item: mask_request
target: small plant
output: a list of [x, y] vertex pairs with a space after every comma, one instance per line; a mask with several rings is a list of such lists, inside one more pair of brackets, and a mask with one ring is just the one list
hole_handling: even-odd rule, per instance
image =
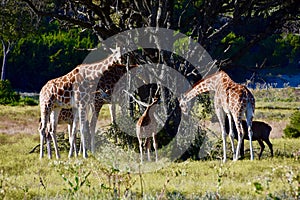
[[261, 183], [259, 182], [255, 182], [253, 183], [255, 187], [255, 191], [257, 194], [261, 194], [263, 190], [263, 187]]
[[290, 124], [286, 126], [286, 128], [284, 130], [284, 136], [288, 138], [296, 138], [300, 137], [300, 111], [297, 111], [293, 113], [290, 118]]
[[91, 171], [86, 171], [81, 168], [83, 168], [82, 163], [79, 162], [74, 164], [70, 163], [63, 162], [59, 162], [57, 168], [58, 166], [58, 171], [60, 174], [62, 178], [67, 184], [67, 188], [63, 189], [66, 191], [71, 195], [73, 196], [74, 195], [84, 186], [90, 187], [90, 183], [88, 179], [91, 173]]

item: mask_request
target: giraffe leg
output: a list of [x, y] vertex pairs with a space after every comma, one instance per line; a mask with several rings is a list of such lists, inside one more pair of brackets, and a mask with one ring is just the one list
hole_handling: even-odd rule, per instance
[[225, 115], [223, 109], [219, 108], [220, 107], [215, 107], [216, 114], [218, 118], [222, 134], [223, 146], [223, 162], [225, 163], [227, 159], [226, 152], [226, 139], [227, 135], [225, 127]]
[[111, 117], [111, 123], [114, 124], [115, 124], [116, 116], [116, 105], [114, 104], [109, 104], [109, 108]]
[[71, 158], [73, 156], [73, 152], [75, 151], [75, 155], [77, 158], [76, 142], [75, 144], [77, 127], [78, 115], [78, 110], [74, 108], [73, 109], [73, 117], [72, 130], [70, 140], [69, 138], [70, 144], [70, 148], [68, 157]]
[[47, 121], [48, 117], [47, 114], [42, 113], [41, 115], [41, 119], [39, 128], [40, 136], [40, 159], [42, 159], [44, 155], [44, 143], [46, 139], [46, 131]]
[[234, 135], [235, 137], [233, 129], [233, 123], [231, 114], [227, 114], [229, 123], [229, 135], [231, 143], [232, 151], [233, 154], [233, 158], [235, 158], [236, 152], [234, 144]]
[[86, 129], [86, 110], [87, 112], [86, 106], [83, 106], [79, 111], [80, 133], [82, 149], [83, 158], [87, 158], [86, 145], [85, 131]]
[[71, 140], [72, 130], [72, 123], [68, 123], [68, 132], [69, 140], [69, 144], [71, 144]]
[[232, 159], [235, 161], [237, 161], [239, 159], [241, 147], [242, 146], [242, 142], [244, 134], [244, 130], [243, 129], [241, 120], [237, 117], [238, 118], [234, 118], [235, 123], [237, 131], [238, 137], [238, 142], [236, 150], [236, 156]]
[[252, 141], [253, 132], [252, 131], [252, 123], [253, 115], [254, 111], [251, 105], [248, 102], [246, 112], [246, 121], [248, 129], [248, 133], [250, 149], [250, 159], [253, 160], [254, 160], [254, 155]]
[[40, 159], [44, 158], [43, 157], [44, 152], [44, 148], [45, 134], [45, 130], [41, 130], [40, 137]]
[[254, 160], [254, 155], [252, 141], [252, 137], [253, 133], [252, 130], [251, 125], [248, 125], [248, 132], [249, 140], [250, 150], [250, 154], [251, 158], [249, 159]]
[[51, 123], [51, 121], [49, 121], [49, 123], [47, 125], [45, 138], [46, 142], [47, 154], [49, 159], [53, 158], [52, 157], [52, 153], [51, 142], [51, 138], [50, 134], [52, 129], [50, 128], [52, 128]]
[[49, 131], [46, 135], [46, 142], [47, 150], [48, 158], [51, 159], [52, 157], [51, 141], [51, 139], [50, 133]]
[[56, 158], [59, 159], [60, 157], [58, 147], [56, 135], [57, 126], [58, 122], [59, 112], [60, 114], [60, 109], [56, 109], [58, 110], [54, 110], [51, 114], [50, 117], [50, 121], [51, 129], [50, 134], [54, 145], [55, 155], [56, 153]]
[[96, 126], [100, 110], [101, 110], [103, 104], [102, 104], [95, 106], [95, 107], [94, 111], [92, 108], [92, 117], [90, 125], [91, 141], [91, 151], [94, 155], [95, 151], [95, 138]]

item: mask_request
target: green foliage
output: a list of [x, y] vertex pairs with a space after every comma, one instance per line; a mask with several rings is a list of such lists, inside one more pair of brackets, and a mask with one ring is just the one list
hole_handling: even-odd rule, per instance
[[12, 52], [7, 61], [7, 77], [13, 84], [13, 88], [21, 88], [30, 91], [39, 91], [45, 82], [53, 78], [56, 78], [69, 72], [84, 60], [85, 56], [89, 53], [87, 49], [95, 48], [96, 41], [95, 38], [91, 36], [91, 33], [87, 31], [83, 32], [76, 28], [68, 30], [60, 29], [56, 23], [49, 25], [48, 30], [41, 30], [36, 33], [36, 35], [32, 35], [21, 39], [17, 41]]
[[300, 36], [295, 34], [274, 34], [263, 40], [249, 51], [239, 62], [247, 66], [251, 65], [253, 66], [258, 63], [262, 63], [266, 59], [265, 66], [279, 66], [287, 68], [289, 66], [297, 66], [298, 58], [300, 54]]
[[22, 97], [21, 99], [20, 97], [19, 104], [19, 105], [26, 106], [26, 105], [31, 106], [39, 105], [38, 104], [38, 100], [34, 99], [30, 97]]
[[298, 60], [297, 59], [300, 54], [300, 36], [295, 34], [296, 35], [290, 34], [282, 34], [281, 37], [277, 38], [276, 41], [276, 47], [274, 50], [273, 55], [277, 57], [283, 57], [281, 56], [288, 58], [290, 63], [294, 62], [294, 61], [298, 62]]
[[9, 104], [13, 104], [17, 103], [20, 99], [20, 95], [15, 92], [12, 88], [10, 81], [6, 80], [2, 81], [1, 79], [0, 81], [0, 104], [5, 105]]
[[297, 111], [291, 115], [290, 120], [290, 124], [284, 129], [284, 133], [285, 137], [290, 138], [295, 138], [300, 137], [300, 111]]
[[9, 80], [1, 81], [0, 79], [0, 104], [3, 105], [12, 105], [17, 106], [15, 105], [26, 106], [26, 105], [33, 106], [38, 105], [38, 100], [34, 99], [30, 97], [21, 97], [18, 93], [14, 91]]
[[81, 164], [80, 163], [78, 164], [79, 163], [72, 165], [68, 165], [63, 168], [59, 168], [59, 170], [61, 170], [60, 174], [62, 178], [66, 183], [67, 185], [67, 189], [65, 189], [69, 194], [73, 196], [74, 195], [84, 186], [90, 187], [90, 183], [88, 179], [91, 173], [91, 171], [88, 171], [86, 172], [80, 169]]

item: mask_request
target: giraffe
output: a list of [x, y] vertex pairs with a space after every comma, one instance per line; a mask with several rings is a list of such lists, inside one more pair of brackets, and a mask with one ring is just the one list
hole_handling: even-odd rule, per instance
[[[121, 62], [121, 57], [120, 48], [113, 50], [111, 55], [101, 61], [90, 64], [82, 64], [78, 66], [70, 72], [65, 75], [47, 82], [42, 88], [40, 92], [40, 101], [41, 123], [39, 128], [40, 136], [40, 158], [43, 158], [43, 144], [46, 134], [47, 123], [50, 121], [51, 131], [49, 133], [54, 141], [56, 141], [56, 131], [59, 113], [62, 108], [72, 108], [73, 118], [72, 134], [71, 135], [69, 157], [72, 157], [74, 149], [75, 147], [75, 155], [77, 156], [76, 148], [74, 144], [75, 139], [76, 127], [77, 122], [80, 121], [80, 129], [81, 141], [83, 153], [83, 157], [87, 158], [85, 139], [85, 128], [87, 109], [90, 101], [94, 99], [94, 91], [96, 91], [96, 86], [103, 73], [107, 70], [109, 66], [116, 62]], [[54, 146], [56, 153], [56, 157], [60, 158], [58, 151], [56, 142], [54, 142]], [[92, 134], [91, 136], [92, 153], [94, 149], [94, 136]], [[93, 105], [91, 107], [93, 112], [94, 110]], [[48, 151], [48, 157], [51, 157]]]
[[[226, 136], [227, 134], [225, 128], [225, 116], [227, 116], [229, 120], [229, 124], [230, 132], [229, 132], [231, 144], [233, 152], [233, 159], [234, 161], [238, 160], [242, 141], [244, 135], [244, 131], [242, 125], [242, 118], [245, 113], [246, 120], [248, 132], [250, 145], [251, 161], [254, 159], [252, 143], [252, 135], [253, 135], [251, 127], [255, 108], [255, 101], [254, 97], [247, 87], [243, 85], [234, 82], [224, 71], [220, 70], [220, 71], [208, 77], [197, 82], [191, 89], [186, 92], [180, 100], [180, 106], [183, 112], [183, 113], [187, 113], [187, 103], [196, 96], [204, 92], [211, 91], [215, 91], [214, 100], [215, 111], [219, 121], [222, 133], [223, 145], [223, 162], [226, 162]], [[235, 150], [234, 143], [233, 120], [236, 126], [238, 134], [238, 142], [237, 147]]]
[[[69, 142], [71, 142], [71, 135], [73, 120], [73, 114], [72, 109], [66, 108], [62, 108], [60, 112], [59, 113], [58, 122], [56, 123], [60, 124], [67, 123], [68, 125]], [[104, 102], [108, 101], [108, 98], [110, 98], [107, 93], [105, 93], [102, 89], [98, 88], [96, 93], [95, 98], [102, 102]], [[51, 127], [54, 122], [50, 121], [49, 124], [48, 129], [48, 133], [52, 132], [51, 131]], [[52, 150], [49, 147], [48, 146], [48, 152]], [[53, 140], [54, 143], [58, 143], [57, 142]], [[47, 136], [46, 139], [47, 141]], [[48, 140], [47, 143], [48, 145]], [[88, 121], [87, 122], [88, 124]]]
[[[95, 98], [94, 102], [95, 112], [93, 113], [89, 129], [92, 135], [95, 133], [96, 125], [100, 110], [104, 104], [111, 104], [111, 97], [115, 85], [123, 75], [127, 72], [127, 68], [126, 65], [118, 64], [114, 64], [109, 67], [103, 74], [103, 75], [99, 80], [96, 91], [101, 91], [95, 93]], [[60, 112], [58, 119], [58, 123], [67, 123], [68, 127], [69, 139], [71, 139], [71, 129], [73, 120], [73, 116], [72, 109], [63, 108]], [[115, 123], [115, 105], [111, 105], [110, 107], [111, 121], [113, 123]], [[128, 69], [129, 70], [130, 70], [138, 66], [139, 65], [130, 65]]]
[[149, 161], [151, 160], [150, 155], [150, 145], [151, 147], [150, 141], [150, 137], [152, 137], [153, 141], [153, 145], [155, 152], [155, 157], [156, 163], [158, 159], [157, 150], [156, 134], [157, 124], [154, 117], [154, 109], [150, 109], [156, 104], [159, 102], [157, 97], [154, 97], [153, 102], [148, 106], [139, 119], [136, 124], [136, 133], [138, 140], [139, 144], [140, 158], [140, 162], [143, 163], [143, 153], [142, 142], [142, 138], [146, 138], [145, 144], [147, 152], [148, 160]]

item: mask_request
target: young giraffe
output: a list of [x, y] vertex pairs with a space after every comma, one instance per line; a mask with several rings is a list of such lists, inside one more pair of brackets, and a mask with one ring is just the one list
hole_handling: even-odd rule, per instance
[[[74, 116], [70, 144], [69, 158], [73, 155], [75, 145], [71, 145], [75, 142], [76, 125], [79, 118], [81, 141], [83, 153], [83, 157], [87, 158], [85, 139], [86, 112], [90, 101], [94, 99], [94, 91], [96, 91], [96, 86], [103, 73], [107, 70], [109, 66], [116, 62], [119, 62], [121, 58], [120, 47], [115, 50], [112, 50], [112, 54], [99, 62], [90, 64], [84, 64], [80, 65], [64, 76], [48, 81], [41, 90], [40, 95], [41, 124], [39, 129], [40, 133], [40, 158], [43, 158], [43, 144], [46, 134], [47, 123], [50, 121], [51, 129], [50, 135], [52, 136], [53, 141], [56, 141], [55, 133], [56, 131], [59, 113], [62, 108], [72, 108], [73, 116]], [[94, 149], [94, 135], [91, 135], [92, 153]], [[54, 145], [56, 153], [56, 157], [59, 158], [59, 155], [56, 142], [54, 142]], [[48, 156], [51, 157], [51, 156], [48, 151]], [[75, 153], [77, 155], [76, 148]]]
[[143, 156], [142, 139], [146, 137], [145, 145], [146, 143], [146, 148], [148, 157], [148, 161], [150, 161], [151, 160], [150, 155], [150, 149], [151, 145], [150, 142], [150, 137], [152, 137], [153, 141], [153, 145], [155, 152], [155, 157], [156, 163], [158, 159], [157, 150], [156, 134], [157, 124], [154, 117], [154, 111], [150, 109], [154, 106], [154, 105], [158, 103], [158, 99], [159, 98], [155, 97], [152, 102], [146, 109], [142, 115], [139, 119], [136, 124], [136, 133], [138, 140], [139, 144], [140, 158], [140, 162], [143, 163]]
[[[104, 104], [110, 104], [111, 102], [111, 97], [115, 85], [123, 75], [127, 72], [127, 68], [126, 65], [118, 64], [114, 64], [108, 68], [108, 70], [104, 72], [102, 77], [99, 80], [96, 91], [106, 91], [104, 92], [96, 92], [94, 102], [95, 112], [93, 113], [89, 129], [92, 135], [95, 133], [96, 125], [100, 110]], [[71, 139], [71, 129], [73, 120], [73, 116], [72, 109], [67, 109], [63, 108], [60, 112], [58, 119], [58, 123], [67, 123], [68, 125], [69, 139]], [[110, 108], [111, 120], [113, 124], [115, 121], [115, 105], [111, 105]], [[138, 66], [139, 65], [131, 65], [130, 64], [129, 69], [130, 70]]]
[[[200, 81], [193, 86], [190, 90], [185, 93], [183, 97], [180, 101], [180, 106], [185, 113], [187, 108], [187, 103], [196, 96], [204, 92], [211, 91], [215, 92], [214, 98], [214, 102], [215, 110], [217, 116], [221, 127], [223, 143], [223, 161], [226, 162], [226, 140], [225, 119], [225, 115], [227, 115], [229, 120], [230, 130], [230, 134], [229, 132], [233, 153], [233, 160], [238, 160], [242, 141], [244, 134], [242, 123], [242, 118], [245, 113], [248, 128], [248, 132], [250, 145], [251, 159], [252, 161], [254, 159], [252, 143], [252, 135], [253, 135], [251, 127], [255, 108], [255, 100], [251, 92], [246, 88], [248, 87], [235, 83], [224, 71], [220, 71]], [[238, 142], [236, 151], [234, 145], [233, 120], [235, 124], [238, 132]]]

